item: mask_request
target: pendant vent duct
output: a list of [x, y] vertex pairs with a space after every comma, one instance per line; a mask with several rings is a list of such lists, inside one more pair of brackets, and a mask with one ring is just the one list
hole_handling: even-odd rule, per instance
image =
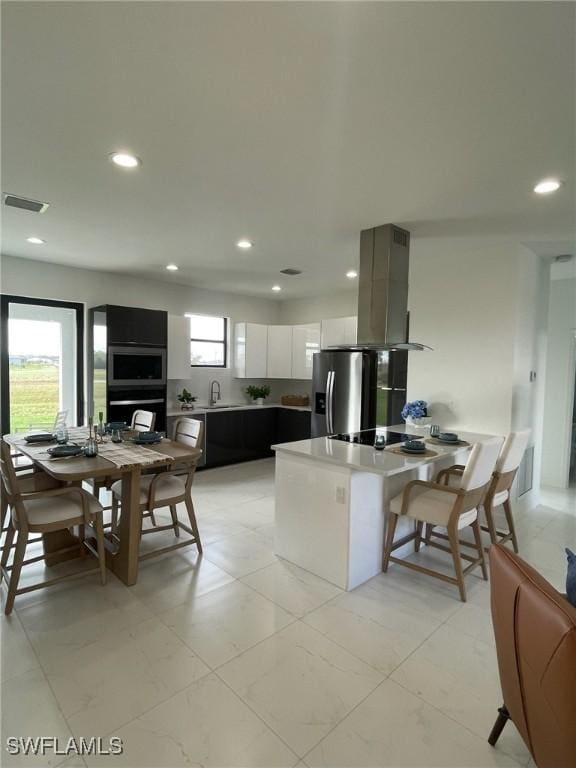
[[9, 193], [4, 195], [4, 203], [6, 206], [36, 213], [42, 213], [49, 207], [49, 203], [35, 200], [16, 195], [10, 194]]

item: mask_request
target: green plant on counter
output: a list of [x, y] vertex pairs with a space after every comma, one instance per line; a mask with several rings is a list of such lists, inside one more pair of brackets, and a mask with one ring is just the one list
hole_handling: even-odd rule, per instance
[[193, 396], [186, 388], [183, 388], [182, 392], [177, 395], [178, 401], [184, 404], [189, 404], [193, 403], [197, 401], [197, 396]]
[[271, 390], [270, 386], [266, 385], [260, 386], [250, 385], [245, 388], [246, 394], [253, 400], [266, 398], [270, 394]]

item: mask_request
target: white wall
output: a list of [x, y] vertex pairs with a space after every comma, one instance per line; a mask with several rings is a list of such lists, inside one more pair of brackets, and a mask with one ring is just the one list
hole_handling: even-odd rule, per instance
[[572, 410], [574, 391], [574, 375], [576, 359], [576, 277], [564, 277], [566, 271], [563, 267], [554, 265], [550, 285], [550, 294], [548, 318], [548, 344], [546, 385], [545, 394], [542, 469], [542, 484], [559, 487], [566, 487], [568, 482], [569, 459], [570, 453]]
[[344, 291], [336, 292], [330, 295], [297, 299], [285, 300], [280, 303], [279, 316], [278, 322], [282, 324], [293, 324], [315, 322], [325, 319], [356, 315], [358, 306], [357, 283], [354, 287]]
[[[192, 312], [230, 317], [230, 329], [235, 322], [243, 320], [260, 323], [279, 323], [279, 301], [206, 290], [179, 284], [177, 274], [168, 282], [135, 278], [103, 272], [68, 267], [32, 260], [1, 256], [1, 291], [8, 294], [84, 303], [87, 308], [103, 304], [113, 304], [163, 310], [173, 314]], [[248, 382], [234, 379], [232, 368], [226, 369], [203, 369], [193, 373], [188, 381], [169, 385], [169, 407], [175, 403], [175, 388], [185, 386], [200, 397], [203, 402], [208, 402], [209, 383], [214, 377], [221, 382], [223, 400], [236, 402], [245, 400], [243, 389]], [[297, 384], [275, 382], [273, 394], [298, 393], [301, 388]]]
[[528, 428], [532, 430], [531, 443], [534, 447], [533, 481], [530, 501], [535, 504], [538, 498], [541, 475], [547, 344], [548, 301], [550, 277], [550, 263], [536, 256], [531, 250], [520, 246], [518, 250], [517, 277], [515, 288], [516, 324], [514, 343], [514, 354], [511, 429], [518, 430]]
[[409, 354], [408, 385], [408, 399], [423, 399], [430, 402], [433, 419], [442, 426], [487, 433], [505, 433], [510, 429], [513, 392], [513, 356], [516, 316], [513, 294], [517, 268], [517, 249], [513, 246], [472, 246], [457, 242], [413, 240], [411, 247], [409, 305], [411, 316], [411, 339], [432, 346], [434, 351]]

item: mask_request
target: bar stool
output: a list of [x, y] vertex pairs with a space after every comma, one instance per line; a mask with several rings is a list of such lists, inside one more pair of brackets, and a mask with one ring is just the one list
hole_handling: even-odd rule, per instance
[[[510, 501], [510, 492], [520, 464], [522, 460], [530, 439], [531, 433], [530, 429], [510, 433], [505, 440], [493, 474], [492, 480], [483, 503], [486, 525], [481, 525], [481, 530], [489, 533], [491, 544], [504, 543], [511, 540], [515, 553], [519, 552], [518, 543]], [[462, 474], [464, 468], [460, 465], [455, 465], [440, 472], [437, 477], [437, 482], [443, 482], [447, 484], [459, 483], [458, 479]], [[494, 511], [501, 504], [503, 507], [508, 529], [507, 531], [498, 530], [496, 526]]]
[[[400, 494], [390, 501], [390, 513], [384, 553], [383, 571], [387, 572], [390, 561], [394, 563], [448, 582], [458, 586], [461, 600], [466, 601], [464, 576], [477, 567], [481, 568], [484, 579], [488, 578], [478, 519], [478, 508], [486, 495], [504, 438], [492, 438], [483, 442], [474, 444], [458, 487], [427, 481], [415, 480], [408, 483]], [[419, 552], [424, 524], [428, 529], [438, 527], [446, 529], [446, 534], [437, 533], [436, 537], [446, 539], [449, 547], [427, 539], [429, 544], [452, 555], [455, 577], [427, 568], [415, 563], [391, 556], [393, 550], [414, 538], [415, 550]], [[458, 531], [470, 525], [474, 531], [476, 557], [461, 553]], [[408, 517], [415, 521], [415, 532], [394, 544], [394, 536], [399, 516]], [[466, 568], [462, 568], [462, 558], [470, 563]]]

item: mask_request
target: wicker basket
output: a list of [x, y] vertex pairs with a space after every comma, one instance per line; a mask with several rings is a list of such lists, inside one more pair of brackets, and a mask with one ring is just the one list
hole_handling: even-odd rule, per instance
[[287, 406], [308, 406], [310, 402], [309, 395], [283, 395], [281, 398], [281, 404]]

